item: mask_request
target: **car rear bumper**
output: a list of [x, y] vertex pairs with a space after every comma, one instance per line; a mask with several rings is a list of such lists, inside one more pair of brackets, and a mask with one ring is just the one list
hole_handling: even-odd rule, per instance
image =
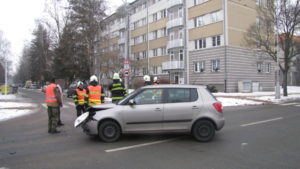
[[225, 123], [225, 118], [223, 117], [217, 120], [216, 121], [216, 130], [220, 130], [224, 127]]

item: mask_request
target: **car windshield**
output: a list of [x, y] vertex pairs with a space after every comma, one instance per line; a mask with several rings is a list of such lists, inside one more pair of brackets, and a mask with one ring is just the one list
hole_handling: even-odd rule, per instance
[[121, 100], [116, 103], [118, 105], [123, 105], [124, 103], [125, 101], [126, 103], [127, 98], [128, 98], [134, 95], [140, 91], [142, 89], [138, 89], [132, 92], [127, 96]]

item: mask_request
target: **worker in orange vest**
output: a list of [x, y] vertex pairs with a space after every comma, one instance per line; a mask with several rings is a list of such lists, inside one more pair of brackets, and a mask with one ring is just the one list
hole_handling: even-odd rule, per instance
[[103, 88], [99, 85], [98, 80], [98, 78], [94, 75], [93, 74], [90, 78], [90, 84], [89, 84], [87, 93], [88, 95], [88, 106], [93, 106], [99, 104], [104, 103], [104, 96], [105, 96]]
[[49, 82], [51, 83], [47, 86], [45, 94], [46, 94], [46, 99], [45, 101], [47, 105], [48, 109], [48, 133], [54, 134], [59, 133], [61, 132], [59, 131], [57, 131], [56, 126], [57, 128], [58, 120], [58, 112], [59, 107], [62, 107], [61, 93], [60, 93], [59, 89], [55, 83], [55, 79], [53, 79]]
[[77, 117], [81, 115], [84, 112], [85, 108], [86, 103], [87, 105], [88, 99], [87, 91], [83, 86], [83, 82], [79, 81], [77, 84], [77, 89], [76, 87], [75, 92], [73, 96], [73, 97], [76, 107], [77, 113]]

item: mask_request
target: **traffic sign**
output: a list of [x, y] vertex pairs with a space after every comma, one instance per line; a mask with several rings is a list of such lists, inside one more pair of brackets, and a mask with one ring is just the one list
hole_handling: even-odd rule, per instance
[[124, 74], [125, 77], [128, 77], [130, 75], [129, 70], [124, 70], [123, 74]]

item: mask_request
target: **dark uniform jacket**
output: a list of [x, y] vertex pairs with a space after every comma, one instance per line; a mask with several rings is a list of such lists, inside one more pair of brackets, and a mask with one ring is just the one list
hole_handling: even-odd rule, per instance
[[126, 94], [126, 89], [123, 83], [119, 81], [121, 80], [117, 79], [114, 79], [112, 84], [109, 86], [109, 90], [110, 90], [112, 95], [111, 98], [112, 96], [112, 101], [115, 101], [120, 100], [124, 98]]

